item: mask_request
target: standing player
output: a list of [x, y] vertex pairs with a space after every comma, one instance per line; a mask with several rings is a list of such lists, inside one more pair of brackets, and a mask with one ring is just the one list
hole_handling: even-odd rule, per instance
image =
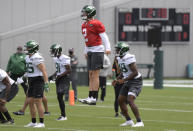
[[[125, 116], [126, 120], [127, 121], [119, 126], [129, 126], [127, 125], [134, 127], [143, 127], [144, 125], [140, 117], [140, 115], [137, 107], [134, 102], [134, 101], [141, 91], [142, 87], [142, 77], [140, 73], [138, 71], [136, 65], [136, 61], [135, 56], [129, 53], [129, 45], [123, 42], [119, 42], [116, 46], [116, 53], [117, 53], [119, 57], [117, 58], [118, 62], [120, 68], [122, 73], [121, 74], [117, 79], [117, 81], [114, 81], [114, 84], [123, 84], [118, 98], [118, 102], [120, 106], [122, 114]], [[134, 126], [134, 122], [131, 119], [128, 113], [127, 102], [128, 102], [130, 106], [132, 111], [134, 114], [137, 121], [137, 122]]]
[[[89, 97], [85, 99], [79, 99], [80, 102], [84, 103], [84, 102], [91, 105], [96, 105], [96, 97], [98, 96], [99, 82], [99, 75], [100, 69], [104, 68], [103, 67], [104, 51], [107, 55], [111, 53], [110, 43], [107, 35], [105, 32], [105, 28], [103, 24], [98, 20], [94, 19], [94, 17], [96, 14], [96, 10], [94, 6], [90, 5], [85, 5], [87, 6], [84, 6], [81, 12], [82, 13], [81, 16], [82, 20], [86, 20], [85, 21], [82, 25], [82, 33], [84, 37], [85, 41], [85, 56], [87, 60], [87, 64], [89, 72]], [[104, 48], [104, 47], [102, 43], [104, 43], [106, 48], [106, 52]]]
[[[28, 81], [29, 87], [27, 96], [28, 96], [30, 112], [32, 120], [33, 121], [24, 127], [32, 127], [41, 128], [45, 127], [44, 122], [44, 110], [42, 105], [43, 89], [48, 92], [49, 91], [48, 80], [48, 79], [45, 66], [43, 62], [44, 62], [44, 60], [42, 56], [38, 53], [39, 47], [38, 43], [32, 40], [30, 41], [28, 41], [25, 46], [26, 48], [27, 54], [28, 54], [25, 59], [26, 60], [27, 72]], [[41, 122], [37, 124], [36, 121], [36, 108], [37, 108], [39, 116], [39, 120]]]
[[61, 45], [57, 44], [53, 44], [50, 48], [50, 50], [51, 56], [55, 57], [53, 58], [56, 66], [56, 70], [57, 70], [51, 77], [56, 76], [56, 88], [57, 98], [59, 103], [61, 114], [61, 116], [56, 120], [59, 121], [67, 120], [65, 109], [65, 104], [63, 98], [63, 97], [67, 90], [68, 91], [70, 84], [70, 80], [69, 75], [71, 71], [70, 62], [70, 57], [63, 54], [62, 53], [62, 49]]

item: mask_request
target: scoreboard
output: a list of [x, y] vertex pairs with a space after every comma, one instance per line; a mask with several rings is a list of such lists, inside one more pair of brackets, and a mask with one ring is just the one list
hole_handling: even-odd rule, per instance
[[155, 25], [157, 24], [161, 26], [161, 38], [162, 42], [169, 42], [173, 43], [180, 42], [185, 42], [185, 43], [190, 41], [190, 9], [188, 8], [131, 8], [133, 9], [118, 8], [117, 11], [116, 16], [117, 28], [116, 34], [117, 32], [117, 41], [146, 42], [147, 40], [148, 29], [151, 28], [151, 25]]

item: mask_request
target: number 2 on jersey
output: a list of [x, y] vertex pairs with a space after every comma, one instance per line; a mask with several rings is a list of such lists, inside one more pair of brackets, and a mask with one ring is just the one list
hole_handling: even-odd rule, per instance
[[85, 39], [85, 42], [88, 42], [88, 38], [86, 38], [87, 36], [87, 29], [85, 28], [83, 28], [82, 33], [83, 31], [83, 35]]

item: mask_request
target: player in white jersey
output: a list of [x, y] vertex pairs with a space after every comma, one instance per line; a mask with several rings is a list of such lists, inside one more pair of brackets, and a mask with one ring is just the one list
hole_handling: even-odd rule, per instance
[[[141, 91], [142, 87], [142, 77], [140, 73], [138, 71], [136, 65], [136, 61], [135, 56], [129, 53], [129, 45], [123, 42], [119, 42], [116, 46], [116, 52], [118, 56], [117, 58], [119, 66], [121, 70], [121, 75], [116, 78], [118, 79], [114, 81], [113, 84], [122, 84], [122, 87], [118, 98], [118, 102], [120, 106], [122, 114], [125, 116], [126, 120], [127, 121], [119, 126], [129, 126], [127, 125], [134, 127], [143, 127], [144, 125], [140, 117], [139, 111], [137, 107], [134, 102], [134, 101]], [[137, 121], [136, 125], [131, 119], [128, 113], [127, 103], [129, 104]]]
[[[33, 127], [40, 128], [45, 127], [44, 122], [44, 110], [42, 104], [43, 90], [48, 91], [49, 89], [48, 83], [48, 79], [45, 66], [43, 62], [44, 62], [44, 60], [42, 56], [38, 53], [39, 47], [38, 43], [32, 40], [30, 41], [28, 41], [25, 46], [26, 47], [27, 55], [25, 59], [26, 61], [27, 73], [29, 87], [28, 92], [28, 96], [30, 111], [32, 122], [31, 122], [27, 125], [24, 127]], [[35, 106], [37, 107], [39, 118], [40, 123], [36, 123], [36, 110]]]
[[70, 83], [70, 79], [69, 75], [71, 71], [70, 62], [70, 57], [66, 55], [62, 54], [62, 49], [61, 45], [57, 44], [53, 44], [50, 48], [50, 52], [52, 57], [53, 57], [56, 67], [56, 71], [50, 78], [56, 77], [56, 88], [57, 98], [58, 100], [61, 113], [61, 116], [56, 120], [59, 121], [67, 120], [65, 108], [65, 103], [63, 99], [64, 94], [69, 90]]
[[[0, 123], [3, 123], [1, 124], [7, 123], [14, 124], [14, 120], [11, 117], [6, 107], [6, 102], [8, 102], [12, 100], [16, 95], [18, 92], [18, 86], [16, 85], [14, 80], [12, 80], [4, 70], [0, 69]], [[5, 115], [6, 119], [4, 117]]]

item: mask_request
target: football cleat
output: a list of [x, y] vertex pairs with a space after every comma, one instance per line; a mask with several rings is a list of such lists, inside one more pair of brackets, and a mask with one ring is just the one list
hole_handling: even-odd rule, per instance
[[60, 117], [55, 120], [59, 121], [62, 121], [67, 120], [67, 117], [60, 116]]
[[138, 122], [134, 125], [132, 126], [135, 127], [144, 127], [144, 123], [141, 121], [142, 122]]
[[45, 124], [43, 123], [39, 123], [35, 126], [33, 127], [36, 128], [44, 128], [45, 126]]
[[89, 97], [88, 98], [82, 99], [78, 99], [78, 101], [84, 104], [87, 104], [87, 101], [92, 98]]
[[37, 124], [38, 123], [34, 123], [30, 122], [30, 123], [24, 126], [25, 127], [35, 127]]
[[50, 112], [44, 112], [44, 115], [50, 115]]
[[13, 112], [13, 114], [18, 115], [24, 115], [24, 112], [20, 110], [19, 111]]
[[91, 97], [90, 99], [86, 100], [86, 103], [90, 105], [96, 105], [96, 101], [97, 103], [96, 98]]
[[133, 127], [134, 126], [134, 122], [132, 120], [128, 120], [130, 121], [127, 121], [124, 123], [119, 126], [129, 126]]

